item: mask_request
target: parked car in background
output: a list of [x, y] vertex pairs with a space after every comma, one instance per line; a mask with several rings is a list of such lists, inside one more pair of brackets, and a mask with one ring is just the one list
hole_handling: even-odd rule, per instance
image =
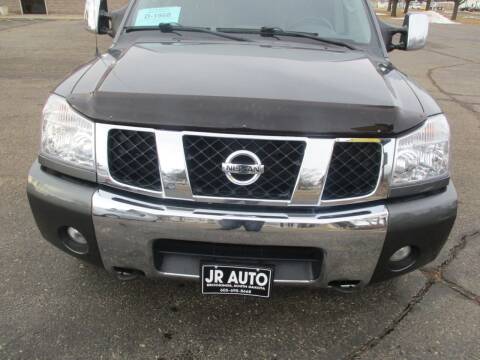
[[459, 9], [462, 11], [469, 11], [471, 12], [480, 11], [480, 1], [476, 0], [468, 0], [470, 1], [465, 1], [465, 2], [461, 4]]
[[409, 7], [411, 8], [409, 9], [423, 9], [425, 8], [425, 4], [420, 3], [422, 2], [414, 1], [416, 2], [411, 2]]

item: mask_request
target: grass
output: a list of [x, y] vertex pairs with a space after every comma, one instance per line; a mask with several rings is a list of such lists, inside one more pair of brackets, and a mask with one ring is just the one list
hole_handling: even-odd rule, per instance
[[476, 25], [480, 25], [480, 14], [479, 12], [475, 13], [465, 12], [461, 12], [458, 16], [456, 21], [461, 23], [464, 24]]

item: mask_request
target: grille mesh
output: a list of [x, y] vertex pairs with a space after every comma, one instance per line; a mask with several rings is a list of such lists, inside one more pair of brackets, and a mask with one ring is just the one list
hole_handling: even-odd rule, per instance
[[[305, 142], [299, 141], [268, 140], [254, 139], [244, 139], [198, 136], [188, 135], [183, 138], [186, 161], [193, 194], [201, 196], [224, 197], [271, 200], [289, 200], [292, 195], [296, 182], [306, 146]], [[239, 150], [249, 150], [258, 156], [265, 167], [265, 171], [255, 183], [247, 186], [241, 186], [231, 183], [223, 172], [221, 166], [228, 156]]]
[[369, 194], [375, 190], [378, 180], [380, 171], [382, 154], [382, 146], [377, 143], [359, 143], [337, 142], [334, 147], [333, 153], [327, 179], [322, 198], [324, 200], [334, 200], [364, 196]]
[[[303, 159], [306, 144], [302, 141], [232, 138], [189, 135], [183, 137], [185, 155], [191, 187], [194, 195], [204, 196], [272, 200], [289, 200], [292, 195]], [[337, 200], [368, 195], [375, 190], [381, 169], [382, 145], [377, 143], [363, 143], [337, 142], [334, 147], [322, 200]], [[155, 134], [151, 132], [116, 129], [111, 129], [108, 135], [108, 159], [110, 173], [113, 179], [124, 184], [148, 190], [161, 191], [162, 187], [159, 171]], [[238, 150], [248, 150], [257, 155], [265, 167], [265, 171], [255, 183], [247, 186], [241, 186], [231, 183], [222, 171], [221, 165], [229, 155]], [[247, 162], [247, 157], [240, 162]], [[242, 176], [237, 174], [237, 178]]]
[[128, 185], [146, 189], [160, 191], [161, 189], [161, 183], [159, 171], [157, 149], [154, 133], [117, 129], [109, 130], [108, 141], [108, 152], [109, 170], [111, 175], [115, 180]]

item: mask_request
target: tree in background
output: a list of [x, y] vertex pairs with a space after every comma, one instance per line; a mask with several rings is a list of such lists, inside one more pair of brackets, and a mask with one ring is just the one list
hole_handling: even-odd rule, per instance
[[427, 0], [426, 3], [426, 5], [425, 10], [427, 11], [432, 9], [431, 5], [431, 1], [433, 0]]
[[392, 0], [391, 16], [394, 17], [398, 16], [397, 15], [397, 9], [399, 0]]
[[390, 12], [392, 8], [392, 1], [394, 0], [390, 0], [388, 1], [387, 12]]
[[456, 20], [457, 18], [458, 13], [460, 5], [464, 3], [467, 0], [454, 0], [454, 6], [451, 18], [451, 20]]
[[405, 0], [404, 14], [406, 14], [408, 12], [411, 0]]

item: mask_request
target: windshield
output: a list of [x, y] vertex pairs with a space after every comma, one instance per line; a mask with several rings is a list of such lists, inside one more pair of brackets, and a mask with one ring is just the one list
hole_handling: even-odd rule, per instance
[[134, 27], [157, 26], [161, 23], [177, 23], [185, 26], [209, 28], [213, 30], [225, 28], [246, 29], [259, 29], [263, 27], [271, 27], [280, 28], [285, 31], [307, 32], [326, 39], [335, 39], [360, 44], [371, 44], [374, 32], [364, 0], [242, 0], [238, 1], [230, 0], [137, 0], [129, 17], [127, 26]]

